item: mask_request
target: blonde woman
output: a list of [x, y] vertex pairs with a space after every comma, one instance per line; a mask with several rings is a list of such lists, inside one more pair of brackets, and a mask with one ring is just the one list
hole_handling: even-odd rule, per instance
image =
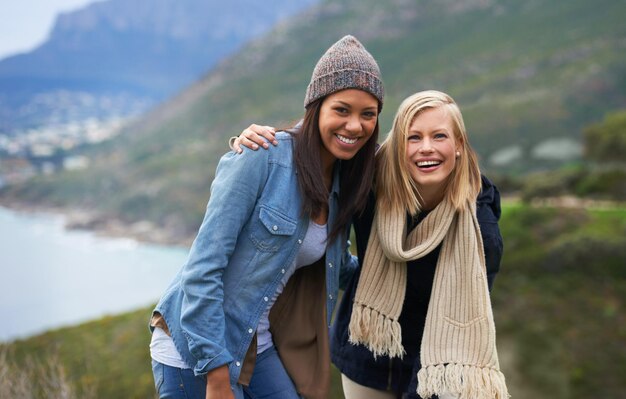
[[[404, 100], [397, 111], [392, 129], [376, 154], [377, 168], [375, 186], [364, 212], [354, 217], [354, 225], [359, 265], [346, 287], [331, 333], [331, 358], [341, 372], [345, 398], [471, 398], [508, 398], [504, 375], [500, 372], [495, 344], [495, 330], [489, 295], [489, 290], [498, 271], [503, 247], [497, 222], [500, 215], [500, 201], [498, 189], [481, 175], [476, 154], [470, 145], [461, 112], [453, 99], [445, 93], [430, 90], [417, 93]], [[254, 125], [243, 132], [248, 141], [263, 145], [261, 139], [271, 131]]]

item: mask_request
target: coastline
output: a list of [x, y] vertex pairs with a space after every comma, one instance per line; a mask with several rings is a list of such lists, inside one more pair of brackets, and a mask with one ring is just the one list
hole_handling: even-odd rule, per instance
[[188, 252], [186, 248], [142, 242], [128, 235], [117, 235], [89, 230], [67, 230], [67, 217], [56, 208], [0, 206], [0, 222], [2, 255], [0, 261], [3, 277], [0, 282], [2, 306], [0, 310], [0, 319], [8, 321], [0, 327], [0, 346], [6, 342], [38, 336], [52, 330], [80, 324], [108, 316], [122, 314], [154, 304], [163, 293], [185, 261]]
[[[95, 210], [89, 210], [81, 208], [73, 208], [27, 203], [8, 200], [0, 197], [0, 207], [19, 213], [32, 214], [43, 214], [61, 218], [65, 229], [69, 231], [83, 231], [91, 233], [98, 237], [128, 239], [134, 240], [139, 243], [175, 247], [188, 250], [195, 238], [195, 234], [185, 235], [157, 225], [149, 220], [145, 220], [129, 223], [109, 215], [105, 215]], [[614, 209], [622, 209], [626, 207], [626, 203], [616, 201], [598, 200], [568, 196], [533, 199], [529, 205], [536, 207], [543, 207], [593, 209], [607, 210]], [[502, 200], [503, 204], [518, 204], [522, 202], [519, 196], [503, 195]]]
[[188, 249], [193, 241], [193, 236], [182, 236], [160, 227], [149, 221], [145, 220], [132, 223], [127, 223], [115, 218], [102, 215], [97, 212], [84, 209], [70, 209], [59, 207], [21, 203], [10, 201], [0, 201], [0, 207], [16, 212], [28, 214], [41, 214], [61, 217], [65, 229], [69, 231], [85, 231], [104, 238], [118, 238], [131, 239], [141, 243], [177, 247]]

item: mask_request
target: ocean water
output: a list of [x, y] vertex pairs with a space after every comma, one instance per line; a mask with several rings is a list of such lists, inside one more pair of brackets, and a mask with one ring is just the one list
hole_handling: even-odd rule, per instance
[[49, 329], [75, 324], [109, 314], [115, 314], [135, 309], [155, 303], [184, 262], [188, 249], [141, 244], [129, 239], [111, 239], [98, 237], [88, 232], [68, 231], [63, 228], [63, 219], [57, 216], [19, 213], [0, 207], [0, 341], [8, 341], [33, 335]]

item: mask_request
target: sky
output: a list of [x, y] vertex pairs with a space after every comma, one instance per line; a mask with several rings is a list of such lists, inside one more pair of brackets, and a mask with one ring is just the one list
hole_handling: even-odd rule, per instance
[[87, 4], [95, 2], [97, 0], [1, 0], [0, 5], [0, 59], [19, 53], [29, 51], [44, 42], [53, 26], [57, 13], [71, 11], [81, 8]]

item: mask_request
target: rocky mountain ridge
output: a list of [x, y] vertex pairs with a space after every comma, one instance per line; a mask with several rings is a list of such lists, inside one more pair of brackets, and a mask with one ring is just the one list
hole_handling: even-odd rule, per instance
[[121, 104], [113, 110], [102, 105], [95, 110], [83, 106], [77, 98], [71, 105], [81, 108], [79, 115], [66, 115], [59, 117], [57, 108], [37, 101], [40, 96], [59, 98], [93, 96], [92, 104], [115, 102], [116, 97], [123, 96], [131, 98], [131, 108], [137, 108], [140, 113], [199, 78], [219, 60], [234, 51], [248, 40], [267, 31], [276, 23], [311, 5], [317, 0], [279, 0], [268, 2], [259, 2], [251, 0], [235, 0], [227, 2], [194, 0], [107, 0], [93, 3], [79, 10], [59, 15], [47, 41], [31, 52], [8, 57], [0, 61], [0, 133], [9, 134], [60, 121], [67, 123], [86, 114], [90, 117], [118, 116], [125, 109]]

